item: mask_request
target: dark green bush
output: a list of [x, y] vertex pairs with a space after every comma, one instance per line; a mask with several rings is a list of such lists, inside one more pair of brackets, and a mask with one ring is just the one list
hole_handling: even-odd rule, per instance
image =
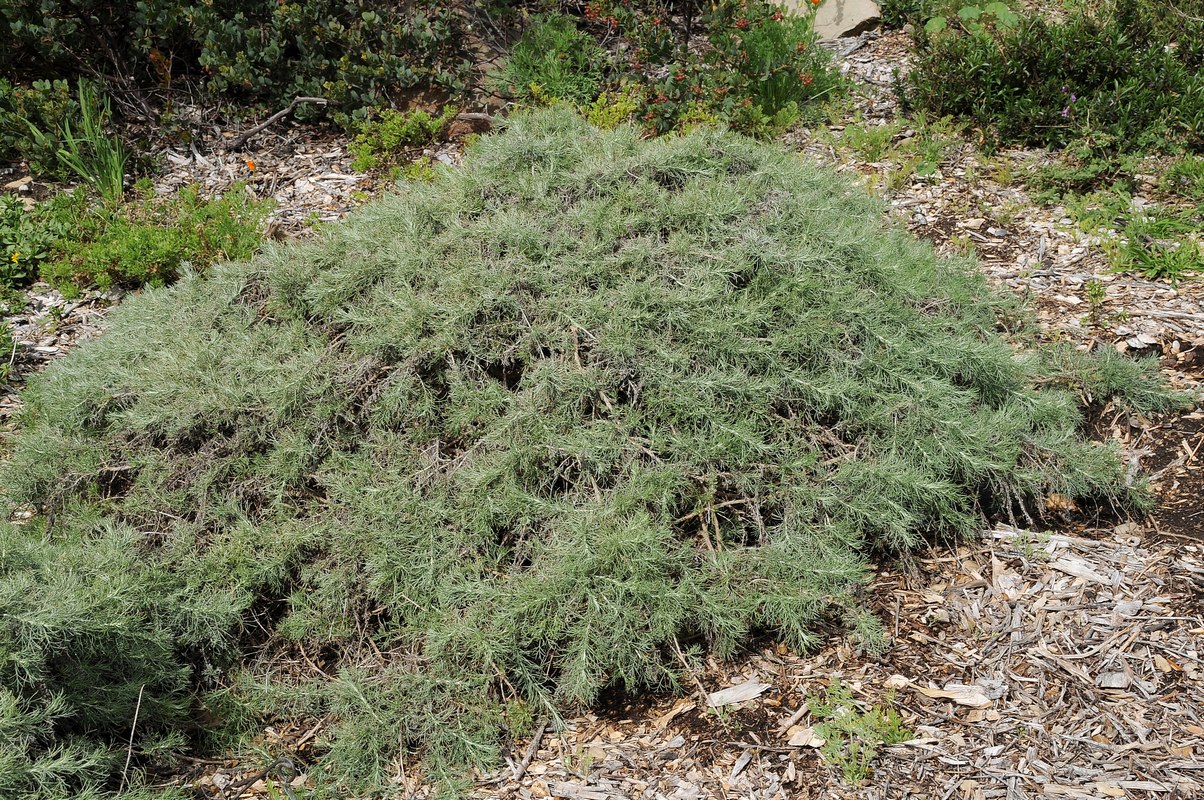
[[[61, 132], [67, 120], [79, 118], [78, 102], [66, 80], [38, 80], [27, 86], [17, 85], [0, 77], [0, 160], [9, 161], [25, 160], [34, 174], [58, 178], [68, 178], [71, 174], [60, 161], [57, 154], [62, 142]], [[39, 131], [47, 132], [47, 136], [39, 138], [31, 130], [30, 123]]]
[[[27, 392], [23, 427], [0, 485], [7, 502], [38, 511], [28, 524], [0, 526], [0, 736], [6, 736], [0, 779], [11, 797], [45, 797], [32, 768], [75, 746], [58, 795], [106, 782], [133, 728], [137, 767], [178, 745], [184, 719], [195, 725], [241, 703], [256, 713], [326, 715], [336, 726], [315, 777], [343, 793], [372, 793], [389, 781], [399, 745], [423, 753], [430, 777], [495, 760], [505, 723], [593, 702], [605, 687], [675, 686], [680, 652], [728, 656], [764, 633], [805, 648], [819, 619], [855, 621], [872, 644], [876, 636], [857, 598], [871, 548], [906, 549], [931, 536], [972, 534], [988, 513], [1035, 513], [1048, 492], [1141, 508], [1145, 494], [1110, 448], [1080, 439], [1078, 397], [1119, 396], [1145, 409], [1169, 402], [1145, 369], [1110, 351], [1096, 358], [998, 337], [998, 315], [1013, 310], [966, 262], [944, 261], [901, 229], [885, 228], [877, 201], [786, 151], [714, 131], [647, 141], [637, 128], [599, 132], [565, 109], [510, 120], [506, 132], [479, 140], [464, 169], [439, 169], [433, 183], [411, 183], [311, 242], [281, 248], [133, 298], [112, 312], [108, 333], [53, 365]], [[277, 667], [320, 652], [330, 677]], [[138, 727], [130, 725], [140, 689], [144, 694]]]
[[908, 105], [939, 115], [953, 115], [974, 121], [998, 141], [1055, 146], [1084, 141], [1095, 151], [1107, 153], [1182, 147], [1198, 150], [1204, 143], [1204, 44], [1204, 4], [1197, 0], [1181, 0], [1179, 5], [1189, 13], [1179, 17], [1149, 0], [1116, 0], [1097, 12], [1078, 11], [1064, 21], [1052, 22], [1031, 14], [1013, 28], [988, 24], [969, 30], [952, 24], [940, 33], [917, 32], [918, 58], [900, 89]]
[[[183, 0], [150, 0], [134, 3], [105, 0], [13, 0], [0, 5], [0, 28], [6, 35], [6, 47], [0, 50], [0, 71], [7, 75], [68, 77], [114, 70], [123, 77], [110, 87], [120, 102], [157, 105], [167, 102], [175, 84], [197, 82], [211, 95], [230, 104], [282, 106], [297, 95], [325, 96], [331, 103], [330, 109], [337, 119], [361, 118], [367, 109], [403, 101], [412, 93], [432, 89], [453, 95], [465, 90], [469, 76], [465, 48], [472, 15], [450, 4], [428, 0], [400, 3], [378, 0], [215, 0], [199, 3]], [[297, 115], [315, 113], [316, 106], [301, 106]]]
[[883, 27], [893, 29], [902, 28], [905, 24], [922, 25], [928, 17], [933, 16], [930, 12], [937, 4], [932, 0], [880, 0], [879, 5]]

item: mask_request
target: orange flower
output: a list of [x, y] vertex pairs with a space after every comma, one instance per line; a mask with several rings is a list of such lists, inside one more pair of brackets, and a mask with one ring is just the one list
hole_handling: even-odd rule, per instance
[[250, 172], [255, 172], [256, 168], [256, 163], [252, 160], [249, 159], [245, 161], [247, 167]]

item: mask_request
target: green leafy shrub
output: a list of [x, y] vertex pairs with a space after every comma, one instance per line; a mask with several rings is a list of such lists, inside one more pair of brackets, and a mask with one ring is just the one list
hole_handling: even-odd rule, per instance
[[449, 105], [437, 116], [420, 109], [405, 113], [389, 109], [383, 110], [377, 118], [366, 121], [360, 124], [358, 133], [349, 146], [353, 169], [365, 172], [396, 164], [406, 150], [424, 147], [440, 138], [457, 115], [458, 109]]
[[[24, 159], [35, 174], [61, 178], [70, 177], [57, 155], [62, 143], [60, 134], [68, 120], [79, 116], [79, 106], [66, 80], [39, 80], [25, 86], [0, 78], [0, 160], [13, 161]], [[46, 132], [45, 136], [37, 137], [35, 131]]]
[[879, 5], [881, 16], [881, 23], [885, 28], [892, 29], [902, 28], [908, 24], [916, 25], [917, 21], [921, 24], [932, 15], [925, 12], [933, 4], [924, 2], [924, 0], [880, 0]]
[[954, 26], [969, 36], [990, 37], [996, 30], [1007, 30], [1017, 27], [1020, 17], [1003, 2], [991, 2], [984, 5], [960, 5], [953, 14], [932, 16], [925, 24], [925, 30], [932, 35]]
[[901, 28], [908, 24], [916, 28], [924, 26], [936, 17], [944, 18], [946, 24], [953, 19], [955, 24], [961, 24], [962, 20], [973, 20], [983, 13], [998, 18], [1012, 19], [1019, 5], [1013, 0], [1007, 3], [992, 2], [981, 5], [965, 0], [883, 0], [879, 4], [883, 26], [889, 28]]
[[[564, 108], [511, 119], [504, 133], [479, 139], [464, 167], [409, 184], [311, 242], [279, 247], [130, 299], [112, 312], [106, 333], [55, 364], [27, 390], [23, 427], [0, 485], [7, 501], [39, 510], [31, 523], [0, 527], [0, 686], [13, 698], [0, 729], [57, 704], [53, 733], [18, 743], [4, 779], [29, 792], [23, 768], [70, 742], [122, 756], [132, 728], [137, 766], [178, 744], [181, 723], [239, 706], [263, 714], [329, 715], [336, 725], [315, 776], [341, 793], [370, 793], [389, 781], [399, 746], [420, 752], [434, 778], [496, 759], [505, 721], [593, 702], [606, 687], [674, 687], [678, 642], [726, 657], [764, 633], [807, 648], [819, 619], [848, 619], [872, 641], [876, 629], [856, 598], [866, 576], [866, 552], [976, 531], [986, 513], [1036, 513], [1048, 491], [1140, 509], [1146, 500], [1112, 449], [1079, 438], [1078, 394], [1155, 408], [1171, 401], [1145, 368], [1110, 351], [1097, 357], [998, 338], [998, 314], [1015, 311], [965, 261], [947, 262], [899, 228], [886, 228], [878, 201], [788, 152], [714, 130], [648, 141], [631, 125], [603, 133]], [[324, 654], [330, 680], [275, 669], [299, 651]], [[139, 726], [130, 726], [139, 690], [145, 691]], [[71, 788], [96, 782], [80, 769]]]
[[602, 3], [614, 29], [628, 41], [626, 69], [645, 87], [643, 109], [636, 113], [650, 133], [662, 133], [696, 120], [716, 119], [742, 131], [758, 135], [773, 135], [798, 119], [805, 104], [830, 95], [843, 84], [826, 50], [816, 44], [818, 38], [812, 28], [812, 15], [793, 15], [770, 2], [728, 0], [711, 4], [698, 18], [697, 28], [705, 47], [679, 48], [667, 23], [670, 9], [653, 4], [650, 10], [638, 11], [621, 1]]
[[578, 29], [573, 19], [560, 13], [537, 17], [516, 44], [499, 77], [500, 82], [515, 96], [526, 100], [535, 97], [567, 101], [577, 105], [586, 105], [598, 97], [609, 58], [607, 54], [593, 37]]
[[[66, 77], [95, 72], [95, 64], [114, 65], [146, 97], [169, 99], [174, 84], [199, 83], [213, 96], [232, 105], [260, 104], [282, 106], [298, 95], [325, 96], [336, 119], [347, 122], [410, 92], [435, 90], [454, 95], [465, 91], [470, 72], [464, 47], [472, 24], [472, 5], [462, 13], [459, 6], [428, 0], [400, 3], [377, 0], [214, 0], [202, 3], [174, 0], [128, 3], [105, 0], [16, 0], [0, 5], [0, 29], [6, 33], [6, 46], [0, 54], [0, 73]], [[316, 105], [299, 107], [298, 116], [315, 113]]]
[[1145, 0], [1116, 0], [1097, 12], [1078, 11], [1064, 21], [1050, 22], [1035, 14], [1012, 25], [1002, 24], [1003, 17], [982, 15], [941, 30], [917, 31], [918, 60], [901, 87], [907, 104], [941, 115], [951, 114], [976, 122], [1000, 141], [1056, 146], [1084, 141], [1094, 151], [1105, 153], [1184, 147], [1197, 150], [1204, 142], [1204, 45], [1204, 15], [1182, 18], [1180, 27], [1169, 28], [1154, 4]]
[[60, 287], [161, 285], [175, 279], [185, 264], [201, 270], [220, 260], [249, 258], [262, 241], [261, 224], [271, 208], [270, 203], [252, 199], [240, 185], [218, 198], [208, 200], [201, 197], [197, 187], [187, 187], [173, 198], [156, 198], [143, 187], [142, 195], [126, 204], [96, 203], [82, 190], [61, 194], [28, 210], [16, 197], [0, 198], [0, 243], [5, 259], [0, 276], [5, 286], [21, 286], [40, 277]]
[[[709, 4], [633, 3], [623, 0], [595, 0], [585, 6], [583, 28], [564, 16], [546, 17], [530, 29], [508, 62], [503, 81], [515, 95], [542, 103], [566, 99], [606, 126], [625, 118], [638, 119], [651, 135], [703, 124], [724, 124], [746, 133], [769, 137], [798, 120], [807, 104], [833, 93], [843, 84], [826, 51], [817, 45], [811, 15], [789, 15], [776, 5], [762, 0], [722, 0]], [[613, 61], [599, 45], [599, 39], [612, 45], [619, 57]], [[676, 13], [685, 9], [687, 22], [674, 22]]]
[[268, 202], [254, 199], [239, 185], [220, 197], [210, 200], [202, 199], [196, 186], [183, 188], [174, 198], [148, 198], [123, 206], [111, 213], [103, 207], [85, 212], [88, 222], [78, 229], [71, 240], [59, 240], [56, 257], [44, 266], [41, 276], [59, 286], [162, 285], [176, 279], [185, 264], [198, 270], [224, 260], [249, 258], [262, 242], [262, 223], [272, 205]]

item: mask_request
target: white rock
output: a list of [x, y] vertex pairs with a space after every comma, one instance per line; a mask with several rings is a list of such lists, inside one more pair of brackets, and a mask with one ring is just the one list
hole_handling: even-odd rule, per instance
[[[854, 36], [877, 27], [882, 15], [877, 4], [871, 0], [824, 0], [815, 13], [814, 29], [822, 39], [831, 40], [849, 36]], [[813, 6], [809, 0], [787, 0], [786, 5], [788, 9], [800, 13], [812, 13]]]

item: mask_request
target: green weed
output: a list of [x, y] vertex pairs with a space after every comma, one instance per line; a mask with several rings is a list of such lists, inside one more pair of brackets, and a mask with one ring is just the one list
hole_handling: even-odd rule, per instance
[[815, 732], [825, 741], [819, 752], [826, 762], [838, 768], [845, 780], [857, 787], [870, 775], [872, 764], [881, 746], [895, 744], [910, 740], [915, 735], [903, 725], [901, 717], [892, 707], [892, 697], [888, 696], [883, 707], [875, 706], [863, 711], [846, 686], [838, 679], [833, 679], [822, 696], [810, 694], [806, 701], [811, 715], [821, 721], [814, 726]]
[[849, 123], [840, 136], [842, 143], [856, 151], [867, 162], [880, 162], [892, 149], [894, 140], [901, 132], [905, 124], [905, 120], [897, 119], [882, 124], [868, 125], [859, 117]]
[[7, 323], [0, 325], [0, 385], [8, 382], [12, 376], [18, 346]]
[[1204, 271], [1204, 258], [1197, 238], [1204, 232], [1204, 206], [1175, 210], [1153, 205], [1135, 208], [1130, 197], [1124, 192], [1097, 192], [1087, 196], [1067, 198], [1067, 208], [1080, 226], [1087, 231], [1116, 230], [1120, 237], [1119, 241], [1108, 245], [1111, 265], [1118, 270], [1136, 272], [1150, 279], [1164, 279], [1173, 282]]
[[443, 136], [447, 128], [455, 118], [459, 110], [452, 106], [446, 106], [440, 114], [434, 116], [421, 108], [405, 113], [386, 108], [374, 119], [361, 123], [357, 134], [347, 148], [352, 157], [352, 169], [363, 173], [397, 165], [415, 150], [429, 145]]
[[1164, 194], [1178, 197], [1197, 202], [1204, 202], [1204, 155], [1184, 154], [1174, 160], [1167, 169], [1162, 172], [1159, 187]]

